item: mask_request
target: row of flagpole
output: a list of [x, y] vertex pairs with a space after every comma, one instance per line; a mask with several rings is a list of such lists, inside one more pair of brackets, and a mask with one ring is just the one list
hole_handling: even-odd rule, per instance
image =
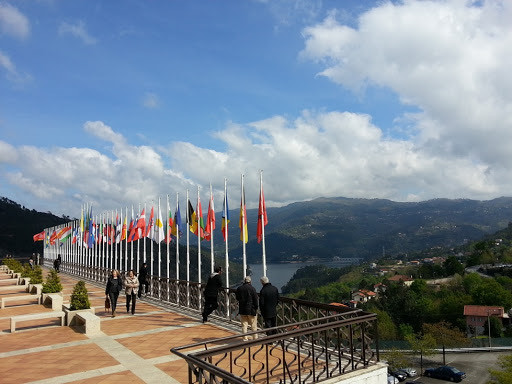
[[[167, 217], [164, 235], [164, 221], [161, 214], [161, 201], [158, 197], [158, 216], [155, 220], [154, 206], [152, 202], [150, 218], [146, 227], [146, 202], [142, 210], [139, 202], [139, 214], [135, 216], [132, 204], [130, 225], [128, 226], [128, 208], [110, 211], [94, 216], [92, 214], [92, 205], [86, 204], [82, 207], [80, 219], [55, 227], [47, 228], [41, 233], [34, 235], [34, 241], [43, 240], [45, 244], [45, 257], [56, 258], [57, 254], [64, 253], [65, 261], [108, 270], [114, 269], [129, 270], [147, 261], [146, 241], [143, 241], [143, 248], [141, 256], [139, 240], [151, 239], [150, 246], [150, 274], [154, 275], [154, 264], [153, 241], [158, 244], [158, 277], [162, 274], [161, 242], [166, 241], [166, 277], [170, 278], [170, 251], [171, 235], [175, 237], [176, 253], [176, 280], [180, 278], [179, 244], [182, 227], [179, 200], [179, 193], [176, 193], [176, 209], [173, 219], [168, 194], [166, 198]], [[197, 256], [198, 282], [201, 283], [202, 264], [201, 259], [201, 240], [210, 240], [210, 269], [213, 274], [214, 267], [214, 241], [215, 217], [213, 193], [211, 184], [206, 226], [204, 224], [200, 199], [200, 187], [197, 188], [197, 202], [195, 211], [190, 201], [188, 189], [186, 196], [187, 203], [186, 222], [189, 230], [186, 231], [186, 280], [190, 281], [190, 231], [197, 235]], [[241, 174], [241, 198], [239, 219], [240, 237], [242, 248], [243, 273], [247, 275], [247, 266], [246, 245], [248, 241], [247, 214], [245, 198], [244, 175]], [[260, 170], [260, 191], [258, 213], [257, 240], [262, 243], [262, 253], [263, 275], [267, 272], [266, 263], [264, 226], [268, 223], [263, 192], [263, 172]], [[227, 179], [224, 179], [224, 193], [221, 231], [225, 242], [225, 265], [226, 285], [229, 286], [229, 247], [228, 243], [229, 213], [227, 193]], [[136, 240], [136, 253], [133, 247]]]

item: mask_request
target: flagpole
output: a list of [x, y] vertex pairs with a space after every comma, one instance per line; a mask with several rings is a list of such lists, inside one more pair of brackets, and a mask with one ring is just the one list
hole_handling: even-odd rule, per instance
[[151, 214], [150, 213], [150, 218], [149, 222], [148, 227], [151, 226], [151, 228], [149, 228], [149, 233], [146, 233], [146, 237], [150, 237], [150, 265], [151, 263], [150, 271], [151, 275], [150, 292], [151, 296], [153, 293], [153, 284], [154, 268], [153, 264], [154, 264], [153, 243], [152, 239], [151, 238], [154, 233], [154, 200], [151, 201], [152, 207], [153, 218]]
[[[130, 242], [130, 265], [132, 270], [136, 271], [138, 269], [134, 267], [134, 255], [133, 238]], [[131, 206], [131, 219], [132, 229], [133, 227], [134, 214], [133, 207], [133, 203]], [[127, 232], [127, 240], [129, 235]]]
[[187, 266], [186, 267], [187, 289], [187, 308], [190, 304], [190, 288], [189, 284], [190, 278], [190, 269], [189, 271], [190, 263], [189, 235], [190, 229], [190, 222], [189, 211], [188, 207], [190, 203], [189, 200], [189, 191], [187, 188], [186, 194], [187, 202], [187, 206], [186, 210], [187, 214], [187, 227], [186, 234], [187, 232], [186, 241], [186, 262]]
[[179, 194], [177, 191], [176, 196], [176, 200], [177, 206], [176, 204], [175, 221], [176, 233], [175, 238], [176, 236], [176, 301], [179, 306], [180, 299], [179, 292], [179, 280], [180, 276], [179, 265], [179, 233], [180, 229], [177, 223], [181, 223], [181, 217], [180, 217], [178, 222], [178, 215], [180, 215], [179, 208]]
[[229, 320], [230, 316], [230, 303], [229, 286], [230, 288], [229, 279], [229, 267], [228, 244], [228, 229], [229, 225], [228, 218], [228, 214], [227, 191], [227, 180], [225, 177], [224, 182], [224, 210], [223, 215], [224, 213], [225, 231], [225, 267], [226, 285], [227, 291], [226, 295], [227, 299], [226, 298], [227, 317]]
[[167, 301], [170, 301], [170, 275], [169, 277], [170, 271], [170, 245], [169, 247], [171, 236], [169, 222], [171, 215], [170, 205], [169, 202], [169, 194], [167, 194], [166, 197], [167, 212], [166, 241], [166, 249], [167, 259], [166, 266], [167, 288]]
[[[209, 273], [213, 274], [214, 272], [214, 238], [213, 240], [214, 235], [212, 225], [212, 218], [208, 219], [210, 220], [208, 224], [210, 227], [210, 238], [211, 258], [211, 272]], [[210, 197], [209, 208], [210, 208], [210, 204], [212, 205], [211, 209], [214, 210], [213, 203], [213, 197], [212, 186], [210, 182]], [[207, 218], [208, 217], [210, 213], [210, 209], [209, 209]], [[213, 210], [213, 215], [214, 215], [214, 211]], [[214, 222], [215, 218], [213, 218]]]
[[[263, 272], [263, 276], [267, 276], [266, 258], [265, 245], [265, 237], [264, 226], [265, 228], [264, 212], [263, 207], [259, 207], [259, 211], [261, 210], [261, 212], [258, 212], [261, 216], [261, 220], [260, 218], [261, 223], [262, 243], [262, 256]], [[263, 170], [261, 170], [260, 173], [260, 205], [264, 205], [263, 185]]]
[[125, 268], [127, 271], [129, 270], [128, 265], [128, 235], [127, 231], [128, 225], [127, 219], [128, 215], [128, 208], [126, 205], [125, 210], [125, 220], [123, 221], [121, 235], [121, 242], [123, 239], [123, 232], [124, 230], [125, 242]]
[[[198, 283], [201, 284], [201, 269], [202, 265], [201, 258], [201, 225], [200, 221], [203, 217], [199, 217], [200, 212], [199, 207], [200, 207], [200, 203], [199, 186], [197, 188], [197, 197], [196, 216], [197, 226], [198, 248]], [[201, 306], [200, 301], [201, 303], [201, 298], [200, 291], [199, 289], [199, 307]]]
[[[160, 236], [161, 232], [160, 229], [160, 225], [162, 225], [163, 226], [161, 222], [161, 200], [159, 195], [158, 200], [158, 218], [159, 222], [157, 228], [154, 228], [153, 233], [153, 237], [155, 238], [156, 237], [158, 241], [158, 272], [159, 282], [162, 274], [161, 267], [161, 241]], [[161, 299], [161, 291], [160, 286], [158, 290], [159, 295], [159, 299]], [[157, 230], [159, 234], [155, 236], [155, 230]]]
[[114, 249], [115, 237], [115, 230], [113, 230], [114, 224], [114, 210], [112, 210], [111, 213], [111, 217], [110, 236], [110, 243], [111, 247], [110, 256], [110, 261], [111, 269], [116, 269], [116, 265]]
[[[139, 239], [140, 241], [140, 236], [137, 236], [137, 269], [139, 272], [140, 274], [140, 244]], [[138, 210], [140, 216], [141, 208], [141, 204], [139, 201]], [[139, 228], [136, 228], [137, 234], [139, 233]], [[138, 224], [138, 219], [137, 221], [137, 226]], [[139, 288], [141, 288], [140, 286]]]
[[242, 234], [243, 256], [243, 278], [248, 275], [247, 274], [247, 270], [246, 249], [246, 242], [245, 219], [246, 221], [245, 212], [246, 214], [245, 207], [244, 184], [244, 176], [242, 173], [241, 178], [241, 228]]

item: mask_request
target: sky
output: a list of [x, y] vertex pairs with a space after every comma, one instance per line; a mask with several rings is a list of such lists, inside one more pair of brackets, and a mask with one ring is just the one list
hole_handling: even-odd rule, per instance
[[248, 207], [257, 207], [261, 172], [267, 207], [324, 197], [383, 198], [398, 201], [421, 201], [436, 198], [465, 198], [483, 200], [512, 195], [512, 75], [512, 1], [433, 0], [429, 1], [291, 0], [155, 1], [139, 0], [110, 1], [100, 0], [0, 0], [0, 194], [31, 209], [78, 217], [83, 204], [93, 205], [96, 213], [158, 201], [185, 204], [187, 189], [194, 205], [199, 194], [203, 205], [208, 202], [211, 183], [217, 211], [221, 210], [226, 179], [230, 209], [239, 205], [242, 173]]

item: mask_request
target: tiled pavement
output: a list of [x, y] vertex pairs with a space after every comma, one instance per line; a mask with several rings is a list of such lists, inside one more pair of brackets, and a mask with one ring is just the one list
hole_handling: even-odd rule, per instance
[[[126, 314], [124, 294], [120, 296], [117, 311], [118, 315], [113, 319], [104, 309], [104, 287], [87, 283], [90, 301], [101, 321], [102, 334], [92, 337], [82, 334], [69, 327], [61, 327], [58, 320], [52, 319], [21, 323], [15, 334], [10, 334], [10, 316], [51, 311], [32, 300], [7, 303], [5, 308], [0, 310], [0, 382], [4, 384], [15, 383], [173, 383], [188, 383], [188, 370], [185, 362], [170, 352], [170, 348], [225, 336], [232, 335], [233, 331], [211, 323], [205, 324], [189, 315], [170, 311], [146, 302], [138, 301], [135, 315]], [[65, 303], [69, 301], [72, 288], [78, 279], [61, 273], [60, 278], [64, 287], [63, 294]], [[26, 294], [21, 286], [7, 289], [0, 289], [0, 297]], [[7, 275], [0, 270], [0, 287], [8, 286]]]

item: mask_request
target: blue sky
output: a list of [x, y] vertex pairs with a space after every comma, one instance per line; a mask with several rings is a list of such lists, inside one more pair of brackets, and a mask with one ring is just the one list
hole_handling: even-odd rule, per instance
[[257, 204], [259, 169], [263, 169], [267, 204], [277, 206], [321, 196], [342, 196], [414, 201], [440, 197], [487, 199], [511, 194], [509, 144], [512, 134], [511, 26], [512, 6], [508, 1], [330, 1], [281, 0], [183, 1], [10, 1], [0, 0], [0, 194], [35, 209], [78, 217], [80, 206], [86, 202], [102, 210], [119, 208], [179, 193], [183, 204], [187, 188], [195, 199], [198, 187], [205, 202], [212, 182], [215, 200], [221, 201], [225, 177], [234, 208], [240, 195], [240, 174], [245, 174], [248, 204]]

